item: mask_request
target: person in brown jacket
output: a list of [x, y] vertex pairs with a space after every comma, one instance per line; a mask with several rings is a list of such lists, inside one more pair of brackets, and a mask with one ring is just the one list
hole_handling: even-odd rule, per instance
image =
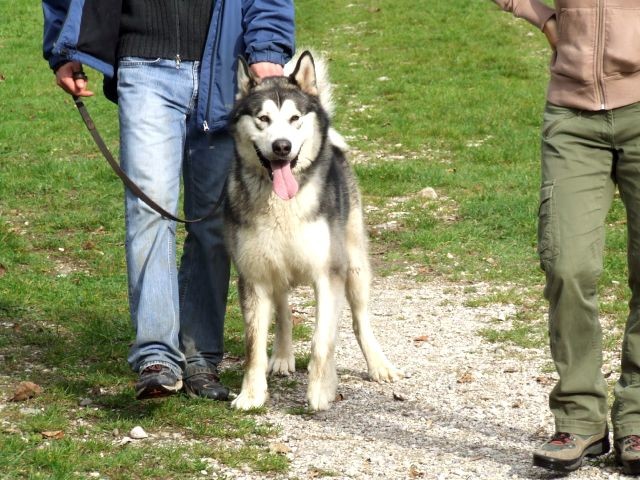
[[627, 211], [629, 282], [631, 297], [622, 350], [621, 373], [614, 389], [615, 398], [611, 414], [616, 458], [627, 474], [640, 474], [640, 3], [636, 0], [556, 0], [554, 9], [538, 0], [493, 0], [503, 9], [533, 24], [545, 34], [553, 50], [542, 130], [538, 251], [546, 279], [544, 294], [549, 303], [549, 327], [550, 349], [560, 379], [549, 395], [549, 405], [555, 419], [555, 435], [533, 452], [533, 465], [567, 473], [580, 467], [584, 457], [606, 454], [610, 448], [607, 417], [607, 385], [602, 374], [602, 332], [598, 317], [597, 282], [602, 271], [605, 220], [617, 186]]

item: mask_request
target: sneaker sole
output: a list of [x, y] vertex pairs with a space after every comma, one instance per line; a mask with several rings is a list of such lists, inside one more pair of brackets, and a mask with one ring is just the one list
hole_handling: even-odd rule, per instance
[[625, 461], [621, 459], [619, 452], [616, 450], [615, 458], [618, 464], [623, 466], [623, 473], [630, 475], [636, 475], [640, 474], [640, 460]]
[[178, 393], [182, 388], [182, 382], [180, 379], [174, 386], [170, 386], [160, 385], [149, 388], [147, 387], [143, 388], [136, 392], [136, 399], [139, 400], [161, 398], [173, 395]]
[[[581, 467], [585, 456], [588, 457], [595, 457], [603, 455], [609, 452], [610, 448], [610, 442], [607, 434], [607, 436], [586, 447], [581, 456], [575, 459], [565, 460], [557, 459], [533, 454], [533, 465], [539, 467], [558, 472], [566, 473], [574, 471]], [[640, 464], [636, 467], [640, 469]]]

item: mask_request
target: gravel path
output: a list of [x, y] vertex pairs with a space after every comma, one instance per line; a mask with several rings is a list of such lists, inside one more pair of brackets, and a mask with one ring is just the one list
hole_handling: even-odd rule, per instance
[[[340, 381], [337, 400], [329, 411], [313, 414], [296, 414], [303, 407], [307, 378], [305, 372], [298, 372], [292, 377], [299, 382], [294, 388], [272, 392], [263, 421], [279, 426], [280, 434], [272, 440], [271, 449], [287, 456], [291, 463], [289, 472], [281, 478], [388, 479], [424, 478], [429, 479], [542, 479], [555, 477], [545, 471], [531, 466], [531, 452], [552, 430], [552, 418], [547, 408], [547, 394], [554, 382], [546, 349], [534, 350], [486, 342], [477, 331], [490, 325], [506, 325], [516, 309], [509, 305], [466, 307], [467, 301], [488, 291], [488, 285], [417, 284], [406, 278], [390, 277], [375, 280], [371, 305], [374, 330], [388, 357], [410, 376], [395, 384], [376, 384], [365, 379], [366, 366], [350, 328], [350, 313], [347, 308], [342, 320], [337, 358]], [[584, 479], [625, 478], [609, 456], [603, 461], [592, 461], [567, 477]], [[311, 290], [299, 290], [293, 301], [294, 311], [306, 321], [313, 321], [313, 307], [308, 307]], [[266, 478], [247, 472], [229, 471], [225, 476], [236, 479]], [[308, 345], [298, 345], [300, 352], [308, 352]]]

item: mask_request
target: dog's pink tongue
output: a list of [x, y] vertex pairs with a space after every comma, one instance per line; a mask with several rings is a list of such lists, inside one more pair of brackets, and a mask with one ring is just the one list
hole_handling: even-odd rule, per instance
[[271, 161], [271, 167], [273, 175], [273, 190], [279, 197], [285, 200], [289, 200], [295, 196], [299, 188], [298, 184], [291, 171], [290, 163], [285, 161]]

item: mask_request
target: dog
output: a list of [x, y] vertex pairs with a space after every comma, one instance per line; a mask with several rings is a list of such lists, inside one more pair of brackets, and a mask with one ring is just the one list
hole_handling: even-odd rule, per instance
[[[246, 362], [241, 391], [232, 403], [233, 408], [246, 410], [263, 406], [267, 399], [267, 374], [288, 375], [296, 370], [292, 341], [292, 322], [288, 299], [288, 291], [296, 285], [311, 284], [316, 291], [316, 321], [312, 341], [307, 396], [308, 406], [311, 411], [327, 410], [335, 398], [338, 381], [334, 356], [339, 320], [346, 295], [351, 308], [355, 335], [366, 360], [369, 378], [379, 382], [392, 382], [404, 375], [387, 359], [374, 336], [369, 321], [368, 305], [371, 274], [367, 249], [367, 240], [359, 191], [354, 174], [346, 158], [347, 144], [330, 125], [331, 89], [323, 62], [316, 65], [312, 54], [306, 50], [299, 57], [289, 75], [259, 79], [250, 70], [244, 59], [239, 59], [237, 76], [238, 94], [230, 119], [230, 128], [235, 144], [235, 156], [227, 183], [227, 192], [224, 211], [226, 244], [238, 273], [238, 288], [245, 329]], [[267, 337], [274, 310], [276, 320], [274, 341], [271, 358], [267, 359]]]

